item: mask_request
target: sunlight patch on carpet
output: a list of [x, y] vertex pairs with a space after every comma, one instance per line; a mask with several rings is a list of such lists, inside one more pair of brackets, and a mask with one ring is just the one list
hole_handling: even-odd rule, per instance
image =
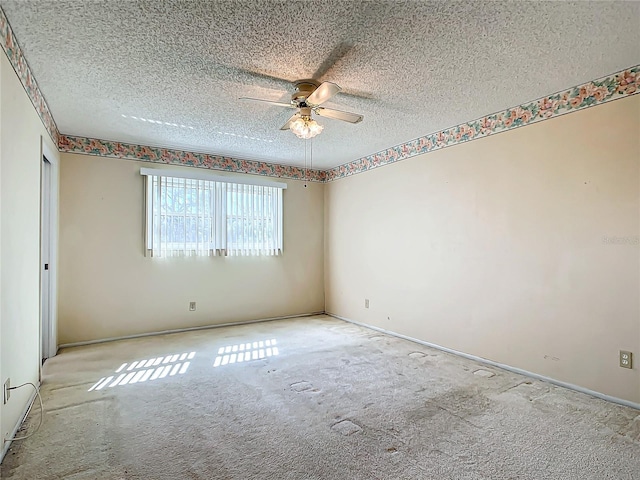
[[213, 367], [217, 367], [256, 360], [279, 355], [279, 351], [276, 339], [264, 340], [242, 343], [231, 345], [223, 346], [218, 349], [218, 354], [213, 363]]
[[171, 354], [122, 364], [114, 373], [120, 375], [111, 375], [100, 379], [88, 390], [89, 392], [102, 390], [106, 387], [112, 388], [112, 387], [145, 382], [164, 378], [168, 376], [182, 375], [187, 371], [190, 365], [191, 361], [195, 356], [197, 352], [187, 352], [180, 354]]

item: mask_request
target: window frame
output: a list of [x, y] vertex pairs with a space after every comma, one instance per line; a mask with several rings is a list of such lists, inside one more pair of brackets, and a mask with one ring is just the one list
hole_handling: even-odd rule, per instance
[[[272, 253], [258, 253], [257, 255], [282, 255], [283, 247], [283, 190], [287, 189], [287, 184], [258, 178], [249, 178], [213, 175], [202, 172], [186, 172], [182, 170], [147, 168], [141, 168], [140, 173], [144, 178], [144, 248], [146, 256], [166, 256], [164, 255], [154, 255], [153, 237], [154, 217], [153, 207], [154, 181], [161, 182], [162, 177], [174, 179], [184, 179], [184, 187], [186, 192], [188, 180], [211, 182], [210, 187], [213, 197], [217, 197], [219, 185], [225, 185], [221, 193], [224, 197], [224, 211], [218, 211], [220, 207], [213, 204], [216, 199], [212, 199], [212, 210], [210, 223], [211, 231], [207, 255], [242, 256], [256, 255], [255, 251], [263, 249], [265, 245], [259, 246], [261, 242], [254, 242], [249, 249], [251, 253], [247, 253], [247, 248], [239, 248], [237, 243], [229, 242], [229, 223], [239, 216], [232, 214], [228, 205], [231, 184], [239, 187], [254, 186], [275, 188], [277, 197], [268, 201], [273, 202], [271, 223], [276, 230], [272, 238], [277, 246]], [[198, 249], [177, 249], [169, 249], [169, 256], [192, 256]], [[216, 215], [221, 217], [216, 226]], [[220, 238], [220, 234], [224, 235], [224, 240]], [[197, 247], [198, 241], [192, 245]], [[195, 255], [203, 256], [202, 252]], [[189, 245], [185, 242], [179, 245]]]

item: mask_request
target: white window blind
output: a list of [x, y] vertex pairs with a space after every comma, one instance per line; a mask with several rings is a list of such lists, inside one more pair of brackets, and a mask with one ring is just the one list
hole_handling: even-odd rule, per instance
[[201, 174], [196, 178], [188, 178], [181, 171], [178, 178], [172, 170], [167, 172], [154, 169], [142, 169], [140, 173], [146, 176], [146, 249], [151, 256], [232, 255], [280, 255], [283, 248], [282, 193], [287, 184], [258, 181], [253, 184], [242, 183], [223, 177], [207, 177]]

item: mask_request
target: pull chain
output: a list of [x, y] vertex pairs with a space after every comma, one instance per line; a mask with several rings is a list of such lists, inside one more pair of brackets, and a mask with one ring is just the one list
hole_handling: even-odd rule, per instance
[[309, 166], [312, 170], [313, 168], [312, 164], [313, 158], [313, 138], [311, 138], [310, 149], [310, 164]]
[[305, 140], [304, 145], [304, 150], [305, 154], [304, 161], [304, 181], [305, 179], [304, 187], [307, 188], [307, 143]]

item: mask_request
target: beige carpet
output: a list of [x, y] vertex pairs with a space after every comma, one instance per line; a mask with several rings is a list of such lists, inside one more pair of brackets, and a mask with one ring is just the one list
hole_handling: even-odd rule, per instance
[[[476, 480], [483, 479], [640, 479], [640, 412], [431, 349], [326, 317], [313, 317], [183, 333], [67, 349], [46, 363], [42, 392], [45, 404], [45, 423], [33, 438], [14, 443], [2, 466], [2, 479], [434, 479]], [[37, 424], [39, 409], [35, 407], [22, 432], [30, 432]]]

